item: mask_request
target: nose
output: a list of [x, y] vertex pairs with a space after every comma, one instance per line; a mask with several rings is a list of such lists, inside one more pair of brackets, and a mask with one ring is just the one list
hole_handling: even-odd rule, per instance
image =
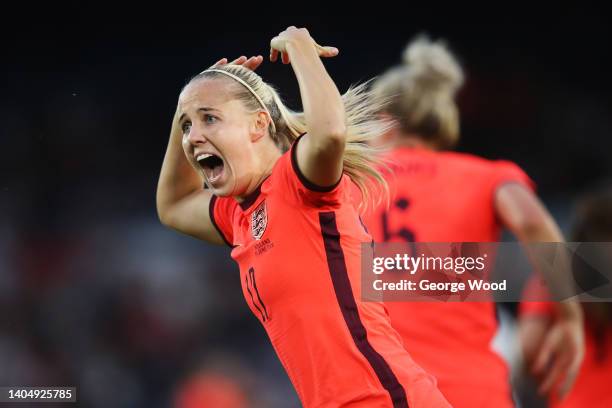
[[207, 142], [207, 140], [197, 125], [192, 125], [189, 130], [189, 132], [187, 136], [187, 138], [190, 144], [194, 146], [203, 144]]

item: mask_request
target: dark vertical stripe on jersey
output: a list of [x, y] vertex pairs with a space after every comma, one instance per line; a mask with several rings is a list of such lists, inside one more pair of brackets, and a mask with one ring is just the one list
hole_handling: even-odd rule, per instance
[[340, 242], [340, 234], [337, 227], [335, 212], [319, 212], [319, 218], [321, 230], [323, 237], [327, 261], [336, 297], [346, 324], [356, 346], [372, 367], [382, 385], [390, 395], [394, 408], [404, 408], [408, 407], [407, 397], [404, 389], [384, 358], [372, 347], [367, 338], [367, 332], [360, 319], [356, 302], [353, 295], [343, 252]]
[[262, 317], [262, 319], [265, 323], [266, 320], [266, 318], [265, 316], [262, 312], [261, 310], [255, 302], [254, 298], [250, 289], [249, 280], [249, 275], [245, 275], [245, 279], [246, 283], [247, 291], [249, 294], [252, 301], [253, 306], [256, 308]]
[[266, 318], [269, 319], [269, 315], [262, 299], [257, 288], [255, 276], [255, 271], [253, 267], [249, 268], [249, 272], [251, 276], [251, 280], [252, 284], [260, 304], [262, 307]]

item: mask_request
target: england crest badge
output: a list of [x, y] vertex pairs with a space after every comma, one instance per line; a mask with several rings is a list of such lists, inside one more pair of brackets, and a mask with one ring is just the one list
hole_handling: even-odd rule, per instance
[[264, 200], [252, 213], [251, 226], [252, 234], [254, 239], [259, 240], [263, 235], [266, 229], [267, 223], [267, 212], [265, 202]]

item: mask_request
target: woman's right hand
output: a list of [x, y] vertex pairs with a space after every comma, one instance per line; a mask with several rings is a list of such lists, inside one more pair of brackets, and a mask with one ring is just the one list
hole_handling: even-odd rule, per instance
[[[242, 56], [236, 59], [229, 63], [229, 64], [240, 65], [244, 66], [244, 67], [254, 71], [260, 66], [263, 61], [263, 57], [260, 55], [256, 56], [253, 56], [249, 58]], [[213, 68], [228, 64], [228, 60], [227, 58], [222, 58], [210, 67]]]

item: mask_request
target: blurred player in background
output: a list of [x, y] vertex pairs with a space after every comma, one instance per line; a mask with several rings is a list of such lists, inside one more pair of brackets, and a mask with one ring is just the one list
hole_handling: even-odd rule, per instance
[[193, 375], [182, 383], [176, 394], [173, 406], [175, 408], [195, 408], [212, 407], [235, 408], [252, 408], [254, 405], [240, 383], [234, 377], [225, 375], [222, 372], [208, 371], [203, 370]]
[[[281, 59], [292, 66], [298, 80], [304, 112], [298, 114], [285, 107], [275, 90], [249, 68], [261, 61], [261, 57], [254, 57], [239, 64], [217, 64], [194, 77], [181, 92], [158, 185], [157, 206], [161, 221], [169, 227], [209, 242], [226, 243], [232, 247], [232, 257], [239, 263], [243, 293], [250, 308], [263, 325], [304, 406], [311, 407], [449, 407], [435, 385], [435, 379], [415, 364], [402, 345], [400, 337], [392, 327], [381, 303], [359, 301], [361, 242], [370, 239], [360, 222], [351, 198], [352, 181], [357, 183], [366, 197], [370, 194], [368, 180], [374, 178], [384, 183], [377, 172], [375, 157], [367, 142], [383, 133], [387, 126], [376, 118], [378, 107], [372, 104], [364, 87], [354, 88], [341, 96], [319, 58], [336, 56], [338, 49], [317, 45], [306, 29], [290, 27], [271, 40], [271, 60]], [[202, 189], [203, 179], [208, 188]]]
[[[377, 141], [391, 149], [387, 157], [390, 167], [385, 173], [391, 192], [391, 203], [365, 215], [364, 222], [376, 242], [499, 242], [502, 227], [507, 227], [521, 241], [564, 241], [559, 228], [534, 193], [532, 181], [516, 164], [505, 161], [491, 161], [472, 155], [446, 151], [457, 143], [459, 136], [459, 116], [454, 97], [464, 81], [464, 74], [459, 64], [443, 43], [419, 37], [408, 45], [404, 53], [404, 63], [387, 71], [373, 85], [375, 97], [389, 102], [381, 114], [397, 124]], [[394, 327], [398, 330], [415, 361], [437, 377], [439, 388], [454, 407], [513, 407], [509, 380], [509, 370], [502, 358], [491, 349], [491, 342], [497, 330], [495, 303], [459, 303], [387, 302], [387, 307]], [[563, 375], [565, 391], [576, 375], [582, 352], [580, 309], [576, 304], [559, 305], [562, 311], [547, 333], [552, 339], [555, 361], [559, 368], [543, 378], [543, 389], [548, 390]]]
[[[573, 387], [564, 399], [560, 400], [554, 396], [550, 397], [551, 406], [561, 408], [612, 407], [612, 393], [610, 389], [612, 382], [612, 303], [604, 302], [582, 303], [585, 316], [585, 357]], [[579, 202], [570, 239], [575, 242], [612, 242], [612, 190], [608, 189], [593, 193], [585, 197]], [[536, 360], [542, 348], [548, 347], [545, 343], [545, 335], [554, 321], [556, 314], [552, 303], [538, 302], [523, 302], [520, 307], [520, 319], [519, 328], [526, 362], [531, 366], [539, 364]], [[596, 254], [606, 260], [600, 264], [612, 266], [612, 255], [605, 251], [605, 246], [597, 247], [602, 253]], [[584, 276], [590, 272], [587, 270], [578, 270]]]

